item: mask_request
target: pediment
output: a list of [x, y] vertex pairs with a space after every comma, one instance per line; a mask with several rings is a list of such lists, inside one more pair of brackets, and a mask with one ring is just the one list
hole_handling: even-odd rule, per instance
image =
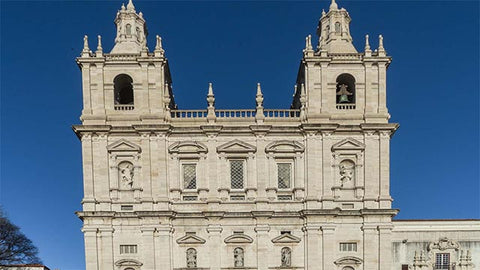
[[107, 146], [107, 151], [110, 152], [141, 152], [141, 147], [133, 143], [123, 139], [121, 139]]
[[247, 243], [252, 243], [254, 239], [249, 236], [242, 233], [234, 233], [234, 234], [226, 238], [225, 238], [224, 242], [228, 244], [232, 244]]
[[298, 142], [294, 141], [283, 140], [281, 141], [276, 141], [271, 143], [266, 146], [265, 150], [268, 154], [270, 152], [277, 153], [291, 153], [304, 152], [305, 147], [303, 145]]
[[187, 233], [186, 235], [176, 240], [177, 243], [180, 244], [203, 244], [207, 241], [206, 240], [192, 233]]
[[300, 238], [292, 235], [293, 234], [288, 233], [284, 233], [279, 236], [278, 236], [271, 240], [274, 243], [298, 243], [302, 240]]
[[139, 267], [143, 265], [142, 263], [136, 260], [132, 259], [122, 259], [115, 262], [115, 265], [120, 267], [133, 266]]
[[334, 262], [337, 265], [350, 265], [348, 266], [359, 265], [363, 263], [362, 259], [352, 256], [347, 256], [339, 259]]
[[365, 145], [361, 142], [352, 138], [348, 138], [334, 144], [331, 149], [332, 151], [343, 150], [354, 150], [361, 151], [365, 149]]
[[186, 141], [182, 142], [177, 142], [169, 146], [168, 150], [171, 153], [185, 154], [206, 153], [208, 152], [208, 148], [203, 144], [199, 142], [193, 141]]
[[222, 152], [227, 153], [247, 153], [256, 152], [256, 147], [254, 146], [239, 140], [234, 140], [217, 147], [217, 152], [222, 153]]

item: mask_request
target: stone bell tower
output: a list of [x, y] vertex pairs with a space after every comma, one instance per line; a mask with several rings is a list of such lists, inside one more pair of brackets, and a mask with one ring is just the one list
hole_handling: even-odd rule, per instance
[[77, 58], [77, 62], [82, 71], [83, 99], [83, 109], [81, 119], [85, 125], [96, 124], [123, 125], [125, 121], [155, 124], [163, 123], [167, 115], [166, 111], [175, 107], [171, 86], [171, 78], [168, 64], [160, 37], [156, 36], [156, 45], [153, 52], [149, 52], [146, 39], [148, 34], [145, 21], [142, 12], [137, 13], [131, 0], [126, 7], [122, 5], [115, 18], [117, 33], [114, 46], [110, 53], [104, 53], [101, 42], [101, 36], [98, 36], [98, 44], [94, 53], [90, 50], [87, 36], [84, 37], [84, 46], [81, 57]]

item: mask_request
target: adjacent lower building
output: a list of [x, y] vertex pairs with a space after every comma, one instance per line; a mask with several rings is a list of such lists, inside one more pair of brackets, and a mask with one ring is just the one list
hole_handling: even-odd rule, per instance
[[82, 124], [73, 127], [82, 145], [84, 187], [83, 210], [77, 213], [83, 222], [87, 270], [246, 269], [370, 270], [397, 269], [445, 269], [470, 270], [480, 263], [480, 220], [444, 221], [408, 221], [392, 220], [399, 210], [391, 208], [389, 169], [390, 141], [399, 124], [390, 123], [386, 100], [386, 76], [391, 60], [383, 45], [383, 36], [378, 37], [378, 48], [372, 49], [366, 36], [364, 52], [358, 52], [352, 43], [349, 27], [350, 15], [333, 0], [327, 12], [322, 12], [317, 31], [318, 41], [307, 35], [290, 109], [264, 109], [261, 85], [253, 89], [256, 105], [254, 109], [228, 110], [216, 108], [213, 84], [206, 89], [207, 109], [180, 110], [174, 99], [169, 65], [159, 35], [153, 52], [148, 49], [146, 23], [142, 13], [136, 11], [131, 1], [119, 10], [115, 19], [117, 30], [114, 48], [108, 53], [104, 53], [99, 35], [96, 50], [92, 53], [85, 35], [83, 51], [77, 61], [82, 73], [83, 97]]

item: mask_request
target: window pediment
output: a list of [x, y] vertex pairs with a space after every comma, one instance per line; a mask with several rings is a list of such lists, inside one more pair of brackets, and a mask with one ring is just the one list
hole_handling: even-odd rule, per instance
[[207, 241], [206, 240], [194, 234], [189, 234], [187, 233], [186, 235], [176, 240], [177, 243], [180, 244], [203, 244]]
[[198, 142], [192, 141], [187, 141], [183, 142], [178, 142], [171, 145], [170, 145], [168, 149], [169, 153], [186, 154], [195, 154], [206, 153], [208, 152], [208, 148], [203, 144]]
[[352, 256], [347, 256], [339, 259], [334, 262], [337, 265], [346, 265], [350, 266], [363, 264], [362, 263], [363, 261], [359, 258]]
[[123, 139], [121, 139], [107, 146], [107, 150], [109, 153], [112, 152], [135, 152], [139, 153], [142, 151], [141, 150], [140, 146]]
[[256, 152], [256, 147], [254, 146], [239, 140], [234, 140], [217, 147], [217, 152], [220, 153], [252, 153]]
[[362, 151], [365, 149], [365, 145], [361, 142], [352, 138], [348, 138], [334, 144], [331, 149], [332, 151], [345, 150], [351, 150]]
[[135, 267], [139, 267], [143, 265], [142, 263], [136, 260], [132, 259], [122, 259], [115, 262], [116, 267], [117, 266], [122, 267], [132, 266]]
[[270, 153], [293, 153], [304, 152], [305, 147], [300, 143], [295, 141], [291, 141], [283, 140], [281, 141], [276, 141], [271, 143], [266, 146], [265, 151], [265, 152]]
[[271, 240], [274, 243], [286, 243], [284, 244], [291, 243], [298, 243], [302, 240], [300, 238], [292, 235], [293, 234], [288, 233], [284, 233], [279, 236], [278, 236]]
[[232, 244], [247, 243], [252, 243], [254, 239], [249, 236], [242, 233], [234, 233], [234, 234], [226, 238], [225, 238], [224, 242], [228, 244]]

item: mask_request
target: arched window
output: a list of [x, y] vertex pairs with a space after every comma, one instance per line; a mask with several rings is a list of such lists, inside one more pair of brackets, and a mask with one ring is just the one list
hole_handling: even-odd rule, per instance
[[125, 74], [121, 74], [117, 76], [116, 76], [114, 80], [114, 92], [115, 104], [118, 105], [133, 105], [134, 103], [133, 85], [133, 81], [131, 77]]
[[290, 267], [291, 265], [291, 253], [292, 253], [290, 248], [288, 247], [283, 247], [281, 251], [281, 266], [284, 267]]
[[335, 33], [341, 33], [341, 26], [340, 22], [336, 22], [335, 25]]
[[244, 252], [243, 248], [238, 247], [234, 249], [234, 266], [237, 267], [244, 267]]
[[186, 252], [186, 260], [187, 268], [196, 268], [197, 266], [197, 251], [193, 248], [188, 248]]
[[126, 27], [126, 35], [131, 35], [132, 34], [131, 31], [132, 33], [132, 28], [130, 24], [127, 24]]
[[336, 88], [336, 103], [339, 104], [354, 104], [356, 99], [355, 84], [355, 79], [352, 75], [345, 73], [340, 75], [339, 75], [336, 80], [337, 85]]

